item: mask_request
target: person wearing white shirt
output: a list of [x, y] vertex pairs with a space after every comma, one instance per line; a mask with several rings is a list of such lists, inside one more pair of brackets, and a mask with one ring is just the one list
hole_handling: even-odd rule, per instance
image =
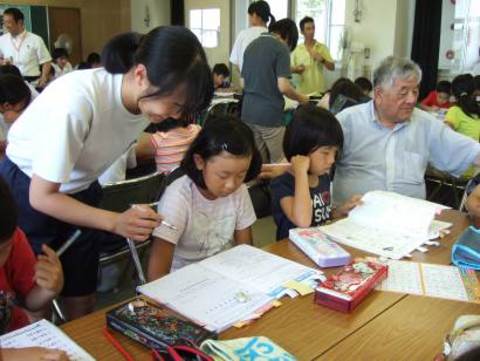
[[55, 79], [72, 71], [73, 69], [72, 65], [71, 64], [68, 60], [68, 53], [66, 49], [64, 48], [55, 48], [52, 53], [52, 55], [53, 61], [52, 66], [54, 69], [55, 73], [54, 77]]
[[[24, 79], [31, 82], [36, 81], [36, 87], [43, 88], [47, 83], [51, 65], [51, 57], [41, 37], [25, 30], [23, 13], [16, 8], [9, 8], [4, 11], [3, 16], [4, 27], [8, 32], [0, 37], [0, 59], [1, 63], [6, 64], [10, 63], [15, 65], [19, 68]], [[40, 65], [42, 70], [40, 71]]]
[[35, 252], [40, 253], [43, 244], [49, 244], [56, 250], [80, 228], [82, 235], [62, 254], [61, 261], [65, 276], [65, 283], [62, 294], [66, 317], [73, 320], [90, 312], [94, 309], [98, 266], [99, 248], [96, 232], [105, 231], [139, 242], [147, 239], [154, 228], [160, 224], [162, 217], [148, 207], [133, 207], [122, 213], [112, 212], [97, 208], [102, 192], [97, 178], [129, 148], [149, 122], [159, 123], [168, 118], [182, 119], [197, 116], [208, 106], [213, 95], [213, 81], [204, 50], [195, 35], [187, 28], [166, 26], [153, 29], [147, 34], [127, 33], [118, 35], [109, 41], [104, 48], [104, 68], [72, 72], [52, 82], [23, 113], [10, 128], [5, 159], [0, 164], [0, 174], [11, 188], [18, 206], [19, 225], [26, 234]]
[[236, 39], [229, 59], [231, 63], [237, 65], [241, 73], [243, 62], [243, 58], [245, 50], [251, 42], [257, 38], [263, 33], [268, 32], [267, 25], [270, 19], [270, 24], [274, 23], [275, 19], [271, 13], [269, 5], [266, 1], [256, 1], [251, 3], [248, 9], [249, 23], [250, 27], [241, 31]]

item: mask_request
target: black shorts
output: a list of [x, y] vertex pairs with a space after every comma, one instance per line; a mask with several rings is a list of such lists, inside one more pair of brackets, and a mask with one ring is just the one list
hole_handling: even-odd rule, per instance
[[[47, 244], [56, 251], [79, 228], [82, 232], [80, 236], [63, 254], [60, 258], [63, 268], [65, 283], [61, 294], [66, 297], [85, 296], [94, 293], [96, 289], [99, 256], [98, 243], [95, 235], [98, 231], [71, 225], [51, 217], [32, 208], [29, 201], [29, 189], [31, 180], [20, 168], [6, 157], [0, 164], [0, 174], [9, 185], [17, 204], [19, 218], [18, 225], [25, 233], [35, 253], [40, 254], [42, 244]], [[79, 201], [92, 206], [96, 206], [100, 200], [102, 192], [99, 182], [94, 182], [86, 190], [70, 195]]]

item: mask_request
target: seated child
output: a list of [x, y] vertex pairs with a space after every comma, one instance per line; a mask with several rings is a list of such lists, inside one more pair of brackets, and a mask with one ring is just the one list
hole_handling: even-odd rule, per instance
[[[478, 142], [480, 139], [480, 107], [476, 101], [474, 95], [474, 78], [469, 74], [464, 74], [455, 77], [452, 83], [452, 92], [457, 100], [456, 104], [451, 107], [446, 114], [445, 119], [445, 123], [457, 132], [462, 134]], [[475, 172], [475, 167], [471, 166], [463, 175], [465, 178], [469, 178], [473, 176]]]
[[[28, 315], [24, 309], [17, 305], [19, 301], [25, 309], [33, 312], [45, 309], [60, 292], [63, 286], [63, 273], [61, 264], [56, 254], [52, 249], [45, 245], [42, 249], [44, 253], [36, 258], [25, 235], [17, 226], [17, 215], [15, 202], [7, 184], [0, 177], [0, 299], [1, 309], [0, 318], [1, 334], [20, 328], [29, 324], [30, 320]], [[9, 349], [1, 349], [3, 360], [23, 359], [14, 357], [16, 352], [27, 352], [26, 349], [17, 351]], [[29, 354], [23, 354], [26, 360], [36, 359], [34, 353], [44, 349], [32, 348]], [[62, 360], [59, 356], [51, 360]], [[52, 350], [52, 355], [59, 352]]]
[[373, 86], [370, 80], [365, 77], [358, 77], [354, 82], [362, 91], [365, 96], [370, 97], [371, 97]]
[[176, 229], [161, 225], [153, 231], [153, 242], [148, 265], [148, 280], [157, 279], [168, 273], [191, 263], [199, 261], [238, 244], [252, 242], [251, 227], [256, 218], [250, 197], [245, 183], [253, 179], [258, 175], [261, 165], [261, 156], [256, 148], [252, 131], [245, 123], [236, 118], [226, 117], [211, 118], [192, 143], [182, 162], [181, 167], [185, 174], [171, 183], [166, 189], [158, 207], [158, 212], [164, 216], [165, 221], [173, 225]]
[[[4, 65], [0, 65], [0, 75], [9, 74], [15, 75], [23, 79], [23, 78], [19, 69], [15, 65], [11, 64], [8, 64]], [[33, 101], [39, 94], [39, 93], [29, 82], [25, 81], [24, 81], [27, 86], [29, 87], [31, 94], [31, 101]]]
[[167, 119], [159, 125], [159, 130], [152, 134], [150, 140], [150, 153], [154, 156], [157, 169], [157, 172], [167, 174], [179, 166], [190, 145], [194, 140], [200, 131], [201, 127], [198, 125], [185, 121], [173, 119]]
[[423, 109], [429, 111], [436, 111], [440, 109], [447, 109], [453, 105], [450, 103], [451, 89], [451, 83], [448, 81], [441, 81], [437, 83], [436, 90], [433, 90], [421, 101], [420, 106]]
[[328, 110], [310, 105], [299, 106], [294, 113], [292, 122], [287, 126], [283, 143], [283, 148], [285, 155], [291, 164], [292, 169], [271, 181], [273, 215], [277, 228], [277, 240], [287, 238], [290, 229], [297, 227], [306, 228], [320, 225], [332, 218], [346, 216], [353, 207], [360, 203], [360, 196], [354, 196], [342, 206], [336, 209], [332, 209], [331, 198], [331, 181], [330, 174], [336, 158], [343, 145], [343, 131], [338, 121]]
[[73, 69], [71, 64], [68, 59], [68, 53], [66, 49], [64, 48], [55, 48], [52, 53], [52, 60], [53, 58], [52, 67], [54, 68], [55, 72], [55, 79], [59, 77], [72, 71]]
[[219, 63], [215, 64], [212, 70], [214, 86], [215, 90], [223, 88], [228, 88], [228, 79], [230, 75], [230, 71], [227, 66], [223, 63]]
[[29, 88], [21, 77], [10, 74], [6, 74], [4, 75], [0, 75], [0, 159], [4, 156], [7, 143], [7, 137], [8, 131], [11, 125], [20, 115], [29, 104], [31, 100], [31, 93]]

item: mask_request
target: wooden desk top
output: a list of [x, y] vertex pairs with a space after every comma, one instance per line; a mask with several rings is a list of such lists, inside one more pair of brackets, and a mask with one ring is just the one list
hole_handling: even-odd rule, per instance
[[[396, 317], [403, 318], [404, 311], [396, 312], [397, 305], [401, 304], [408, 295], [375, 291], [351, 314], [345, 314], [331, 310], [313, 303], [313, 295], [294, 299], [283, 299], [281, 307], [271, 310], [259, 320], [241, 329], [232, 328], [222, 333], [220, 338], [225, 339], [257, 335], [263, 335], [269, 337], [294, 355], [300, 360], [311, 360], [331, 350], [336, 350], [337, 345], [343, 345], [342, 340], [348, 340], [368, 326], [376, 319], [388, 310]], [[105, 323], [105, 310], [101, 310], [90, 315], [63, 325], [62, 329], [73, 339], [99, 360], [120, 360], [120, 355], [101, 333]], [[450, 249], [457, 236], [468, 224], [465, 216], [455, 211], [448, 211], [440, 219], [456, 223], [450, 235], [443, 239], [439, 248], [432, 248], [425, 254], [416, 251], [413, 259], [417, 261], [446, 264], [450, 264]], [[308, 258], [294, 245], [286, 240], [266, 246], [265, 250], [300, 263], [313, 267], [313, 262]], [[118, 333], [115, 333], [123, 346], [139, 360], [151, 360], [150, 356], [146, 349]], [[351, 249], [353, 257], [365, 255], [365, 253]], [[438, 301], [433, 299], [426, 299], [427, 304], [432, 301]], [[451, 326], [453, 321], [448, 324], [447, 331]], [[325, 273], [333, 272], [336, 270], [329, 270]], [[433, 324], [435, 316], [431, 316]]]
[[476, 304], [459, 302], [409, 295], [356, 332], [316, 359], [328, 361], [340, 360], [344, 361], [353, 360], [375, 360], [416, 361], [433, 360], [434, 356], [443, 350], [443, 341], [446, 334], [452, 329], [454, 322], [461, 314], [478, 314], [480, 310], [480, 305]]

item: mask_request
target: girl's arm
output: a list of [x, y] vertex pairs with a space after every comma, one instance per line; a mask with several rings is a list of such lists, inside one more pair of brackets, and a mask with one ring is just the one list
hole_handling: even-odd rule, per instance
[[156, 279], [160, 278], [168, 274], [171, 268], [175, 246], [174, 244], [164, 240], [164, 239], [154, 237], [151, 249], [149, 258], [147, 275], [148, 281], [152, 281]]
[[140, 207], [132, 208], [122, 213], [116, 213], [89, 206], [73, 198], [66, 194], [59, 192], [60, 184], [48, 181], [34, 174], [32, 177], [29, 196], [32, 207], [37, 210], [67, 223], [80, 226], [108, 231], [136, 241], [143, 241], [147, 239], [155, 227], [159, 225], [161, 221], [161, 217], [155, 212], [147, 207]]
[[253, 245], [252, 244], [252, 240], [253, 240], [251, 227], [247, 227], [247, 228], [240, 230], [235, 230], [234, 233], [234, 240], [236, 245], [243, 244]]
[[4, 348], [0, 350], [0, 359], [6, 361], [23, 361], [27, 360], [32, 361], [66, 361], [70, 360], [68, 356], [64, 351], [53, 349], [49, 349], [41, 347], [28, 347], [26, 348]]
[[287, 218], [298, 227], [305, 228], [310, 226], [312, 222], [312, 201], [310, 195], [308, 175], [308, 171], [310, 164], [310, 157], [297, 155], [291, 158], [291, 165], [295, 179], [295, 189], [293, 197], [285, 197], [280, 200], [280, 205]]

